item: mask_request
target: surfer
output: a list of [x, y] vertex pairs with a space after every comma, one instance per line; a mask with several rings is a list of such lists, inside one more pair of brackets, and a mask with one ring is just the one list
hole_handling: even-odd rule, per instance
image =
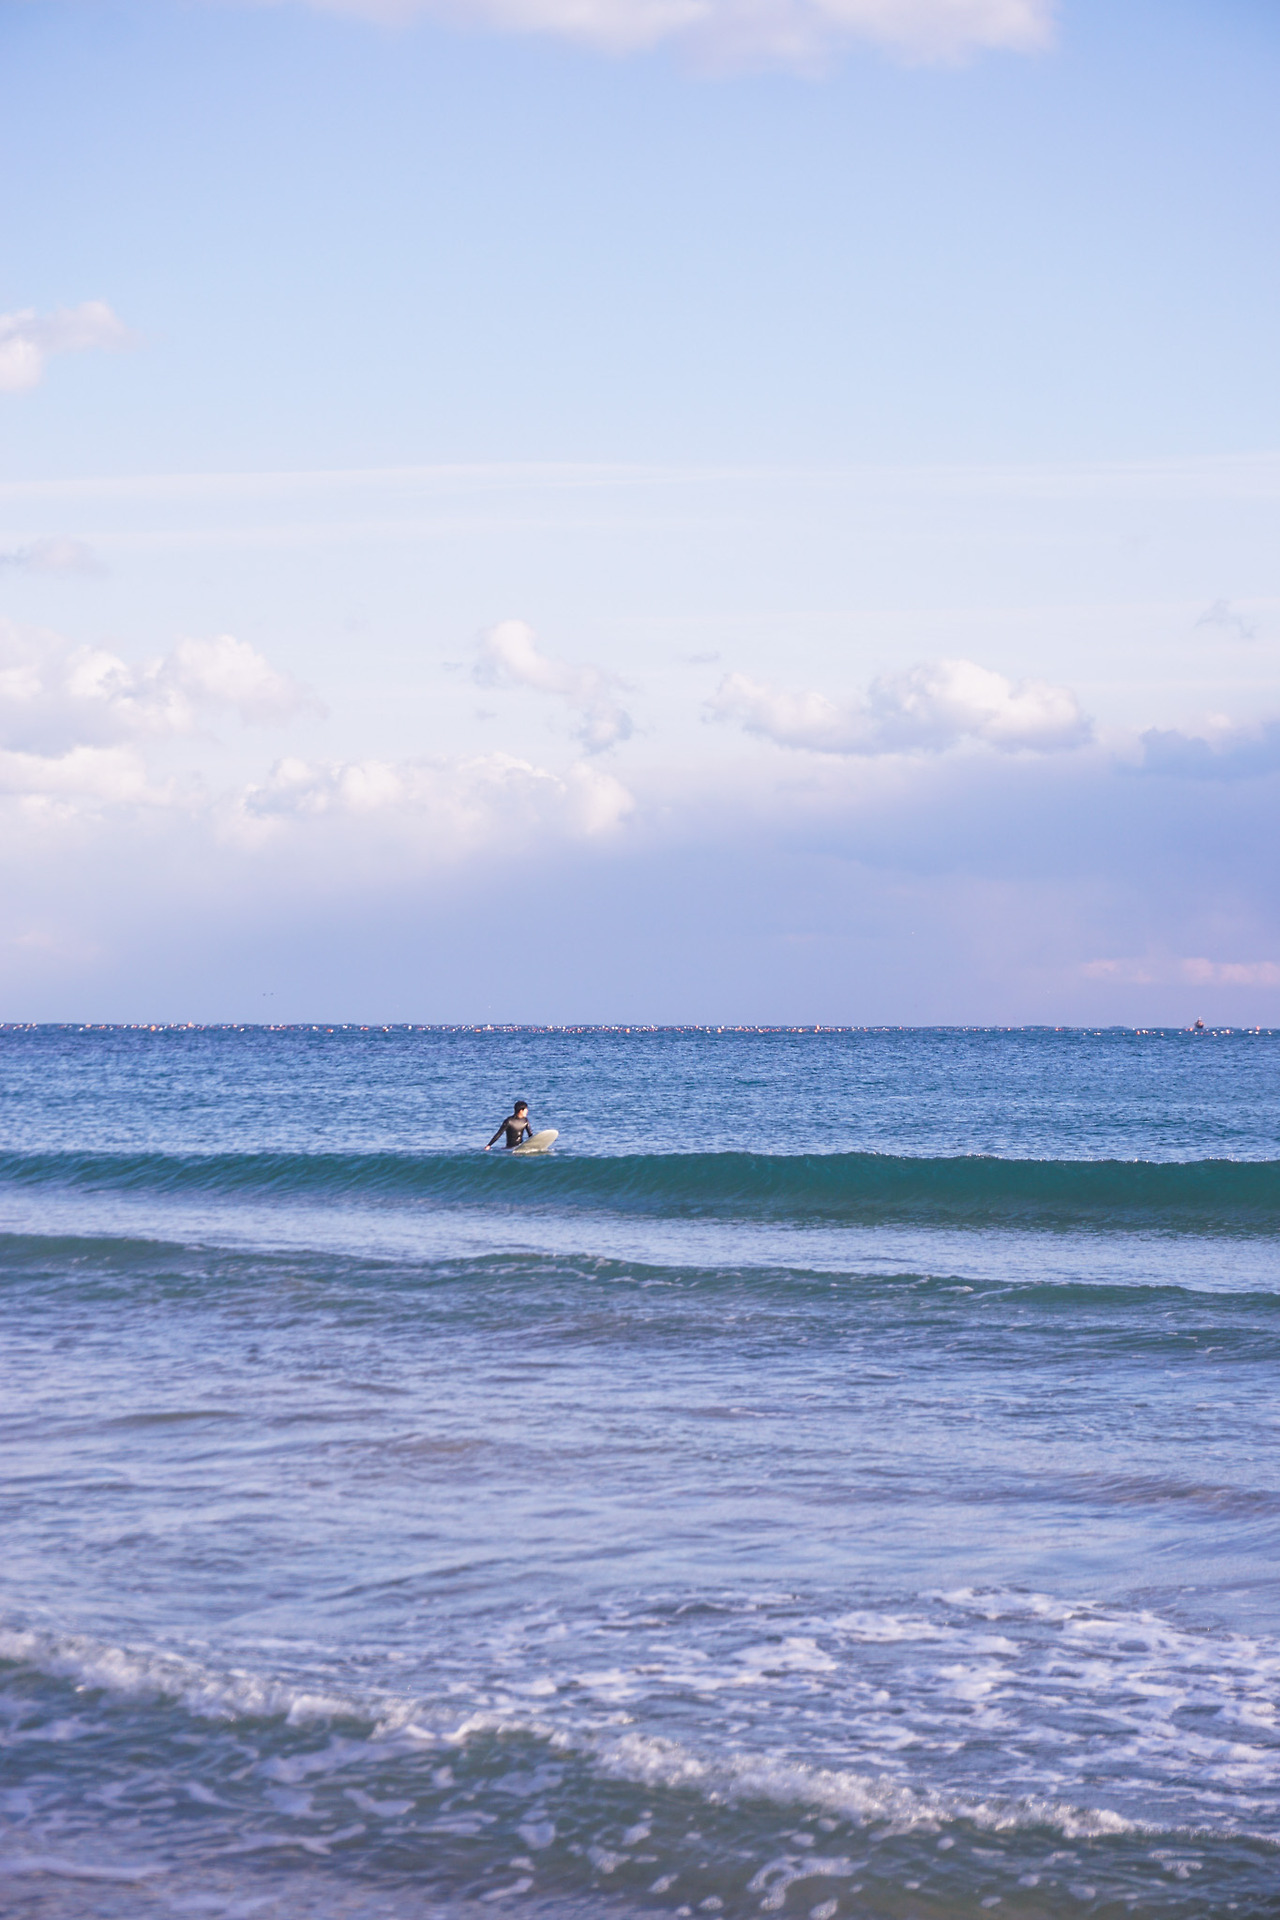
[[518, 1098], [514, 1103], [512, 1115], [503, 1121], [487, 1145], [485, 1151], [489, 1150], [505, 1132], [507, 1148], [512, 1150], [519, 1146], [524, 1139], [533, 1137], [533, 1130], [528, 1118], [528, 1103]]

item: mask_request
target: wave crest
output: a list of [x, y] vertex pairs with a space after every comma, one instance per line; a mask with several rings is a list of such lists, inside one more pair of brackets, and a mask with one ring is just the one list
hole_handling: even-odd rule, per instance
[[257, 1153], [224, 1154], [0, 1153], [0, 1187], [60, 1187], [86, 1191], [161, 1193], [231, 1199], [389, 1202], [610, 1212], [654, 1216], [863, 1224], [879, 1223], [1271, 1233], [1280, 1231], [1280, 1161], [1168, 1162], [1005, 1159], [974, 1155], [927, 1158], [865, 1153], [781, 1155], [741, 1152], [515, 1159], [470, 1153]]

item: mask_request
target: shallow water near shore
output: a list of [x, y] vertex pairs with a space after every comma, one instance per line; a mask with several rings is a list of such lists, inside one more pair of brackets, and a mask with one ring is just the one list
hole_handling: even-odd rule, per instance
[[[978, 1916], [1280, 1914], [1280, 1137], [1280, 1036], [1258, 1033], [245, 1030], [0, 1030], [0, 1436], [0, 1906], [22, 1915], [570, 1915]], [[517, 1093], [562, 1137], [551, 1159], [518, 1163], [478, 1150]]]

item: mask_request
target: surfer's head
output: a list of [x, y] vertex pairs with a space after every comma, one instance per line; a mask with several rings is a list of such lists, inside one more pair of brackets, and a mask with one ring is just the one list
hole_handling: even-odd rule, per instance
[[518, 1099], [514, 1102], [513, 1111], [514, 1116], [523, 1113], [527, 1113], [528, 1109], [528, 1103], [522, 1099]]

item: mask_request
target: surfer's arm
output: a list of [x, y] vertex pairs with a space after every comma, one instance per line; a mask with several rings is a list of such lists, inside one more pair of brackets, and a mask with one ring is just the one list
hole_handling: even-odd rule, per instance
[[504, 1122], [499, 1127], [486, 1146], [485, 1151], [488, 1151], [497, 1141], [502, 1135], [504, 1131], [506, 1122]]

